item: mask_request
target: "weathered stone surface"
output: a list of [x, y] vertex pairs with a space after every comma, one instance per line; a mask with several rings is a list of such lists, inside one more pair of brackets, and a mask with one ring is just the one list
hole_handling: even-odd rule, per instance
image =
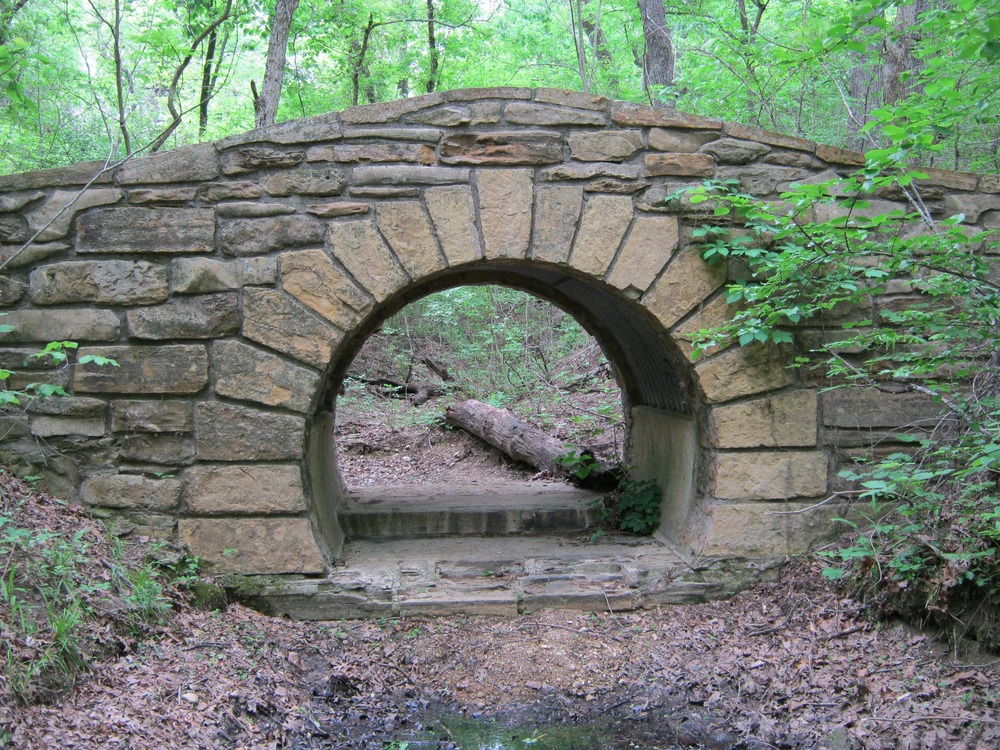
[[166, 188], [132, 189], [127, 191], [127, 199], [129, 203], [138, 205], [154, 203], [159, 204], [180, 204], [187, 203], [195, 199], [197, 195], [197, 189], [193, 187], [182, 187], [180, 188]]
[[744, 140], [755, 141], [773, 146], [809, 152], [816, 151], [816, 143], [809, 140], [734, 123], [725, 123], [723, 127], [723, 133], [728, 136]]
[[20, 301], [24, 296], [28, 288], [26, 284], [16, 279], [6, 276], [0, 276], [0, 307], [8, 307], [13, 305]]
[[803, 497], [814, 497], [827, 493], [828, 456], [825, 452], [787, 451], [777, 452], [755, 451], [734, 453], [722, 452], [717, 455], [714, 497], [724, 500], [752, 500], [787, 499]]
[[472, 102], [469, 107], [471, 119], [469, 124], [473, 126], [496, 124], [500, 122], [502, 107], [501, 102], [486, 101]]
[[93, 506], [121, 509], [141, 509], [159, 511], [175, 510], [179, 503], [181, 491], [181, 481], [175, 478], [154, 479], [132, 474], [93, 475], [84, 481], [81, 489], [82, 499], [85, 504]]
[[407, 114], [439, 105], [444, 103], [445, 99], [442, 93], [436, 92], [431, 94], [413, 98], [407, 98], [387, 102], [357, 106], [346, 109], [339, 113], [340, 121], [346, 124], [373, 123], [385, 123], [394, 121]]
[[958, 172], [926, 167], [921, 167], [916, 170], [928, 176], [916, 181], [919, 186], [940, 186], [952, 189], [968, 191], [976, 191], [980, 178], [977, 174]]
[[119, 366], [77, 365], [74, 375], [74, 388], [76, 392], [141, 394], [187, 394], [199, 392], [207, 382], [208, 357], [203, 345], [164, 345], [160, 346], [115, 346], [83, 347], [79, 348], [79, 356], [95, 355], [114, 359]]
[[981, 214], [990, 210], [1000, 210], [1000, 195], [994, 194], [962, 194], [945, 196], [945, 209], [948, 216], [953, 216], [957, 214], [964, 214], [964, 223], [976, 223], [979, 219]]
[[227, 175], [240, 175], [264, 169], [293, 167], [301, 163], [305, 155], [304, 151], [300, 149], [284, 149], [271, 146], [246, 146], [230, 150], [223, 153], [221, 163], [223, 172]]
[[201, 402], [195, 405], [195, 428], [198, 459], [204, 461], [247, 461], [298, 460], [302, 457], [304, 436], [304, 419], [298, 416], [274, 413], [222, 402]]
[[798, 181], [809, 176], [810, 172], [805, 170], [786, 167], [762, 164], [756, 164], [740, 167], [722, 167], [717, 170], [717, 178], [722, 180], [737, 179], [741, 189], [751, 194], [762, 196], [786, 190], [791, 182]]
[[639, 151], [643, 146], [642, 135], [636, 131], [628, 130], [604, 130], [592, 132], [576, 132], [570, 135], [568, 140], [571, 152], [573, 158], [582, 161], [617, 162], [627, 159]]
[[539, 89], [534, 92], [534, 100], [538, 102], [559, 105], [581, 109], [587, 109], [604, 111], [608, 109], [609, 100], [605, 97], [584, 92], [559, 89]]
[[573, 238], [580, 215], [583, 199], [583, 192], [580, 187], [543, 185], [535, 189], [535, 227], [531, 250], [533, 259], [556, 263], [564, 263], [568, 261]]
[[37, 398], [27, 405], [27, 411], [32, 414], [42, 414], [52, 416], [60, 416], [84, 418], [100, 418], [102, 422], [107, 410], [108, 403], [101, 399], [86, 397], [77, 397], [69, 396]]
[[330, 362], [334, 346], [340, 341], [342, 334], [323, 320], [315, 317], [294, 299], [274, 290], [267, 289], [247, 288], [243, 295], [243, 335], [248, 338], [320, 369], [325, 368]]
[[585, 273], [599, 277], [604, 275], [613, 259], [632, 220], [632, 200], [626, 197], [597, 195], [589, 198], [586, 202], [570, 258], [570, 265]]
[[315, 146], [306, 151], [306, 160], [310, 162], [375, 163], [398, 162], [431, 165], [437, 160], [434, 148], [428, 144], [410, 143], [383, 143], [381, 144], [340, 144]]
[[844, 200], [833, 203], [817, 203], [813, 208], [813, 216], [815, 221], [824, 222], [849, 216], [854, 219], [863, 218], [873, 218], [894, 211], [906, 213], [908, 208], [905, 204], [889, 201], [870, 199], [863, 199], [864, 205], [859, 206], [850, 200]]
[[308, 522], [304, 517], [287, 518], [244, 518], [234, 519], [212, 518], [183, 518], [179, 523], [179, 535], [191, 551], [216, 574], [234, 573], [249, 574], [318, 574], [323, 572], [325, 565]]
[[730, 138], [721, 138], [706, 145], [700, 149], [701, 152], [713, 156], [718, 164], [733, 165], [741, 165], [750, 163], [771, 151], [770, 147], [753, 141], [747, 141]]
[[19, 193], [11, 193], [0, 195], [0, 214], [7, 213], [16, 212], [46, 197], [46, 193], [39, 191], [28, 191]]
[[219, 217], [228, 218], [261, 218], [288, 215], [297, 212], [295, 207], [277, 203], [239, 202], [220, 204], [215, 211]]
[[518, 87], [499, 86], [470, 89], [458, 89], [447, 92], [446, 97], [448, 101], [473, 101], [481, 99], [532, 99], [532, 90]]
[[165, 304], [132, 310], [126, 315], [130, 337], [136, 339], [195, 339], [216, 338], [237, 332], [240, 326], [238, 298], [236, 294], [209, 294], [171, 300]]
[[979, 175], [979, 181], [978, 188], [981, 192], [990, 193], [1000, 193], [1000, 175]]
[[229, 200], [252, 200], [263, 196], [263, 191], [256, 182], [242, 181], [233, 181], [231, 182], [221, 182], [205, 184], [197, 188], [197, 197], [204, 202], [213, 203]]
[[192, 401], [176, 400], [129, 400], [121, 399], [113, 402], [112, 411], [112, 429], [116, 432], [190, 432], [193, 428], [193, 405]]
[[590, 110], [577, 110], [565, 107], [519, 101], [515, 101], [506, 105], [503, 114], [508, 123], [523, 125], [548, 126], [571, 125], [590, 125], [599, 126], [606, 124], [606, 118], [604, 114], [598, 111]]
[[110, 173], [106, 171], [106, 163], [102, 161], [89, 161], [68, 166], [10, 175], [0, 176], [0, 191], [22, 191], [54, 186], [63, 187], [70, 185], [97, 184], [105, 184], [110, 183], [112, 178]]
[[3, 324], [12, 326], [13, 330], [5, 333], [0, 331], [0, 342], [44, 342], [70, 340], [78, 342], [91, 341], [115, 341], [119, 339], [120, 325], [118, 315], [106, 310], [19, 310], [8, 312], [3, 319]]
[[810, 154], [801, 152], [789, 152], [768, 153], [762, 160], [764, 163], [782, 166], [814, 170], [823, 169], [826, 165], [822, 162]]
[[710, 265], [701, 258], [699, 248], [693, 246], [686, 248], [675, 254], [666, 270], [642, 299], [642, 304], [654, 314], [665, 327], [671, 327], [684, 315], [724, 283], [726, 275], [725, 268], [721, 265]]
[[445, 137], [440, 146], [440, 157], [442, 162], [450, 164], [481, 165], [534, 165], [555, 163], [563, 160], [563, 138], [557, 133], [526, 131], [490, 131], [492, 132], [458, 134]]
[[597, 178], [638, 179], [640, 171], [638, 166], [604, 162], [575, 164], [571, 163], [545, 169], [539, 171], [539, 180], [544, 181], [580, 180]]
[[221, 224], [219, 234], [219, 245], [223, 254], [234, 256], [245, 256], [260, 255], [289, 247], [317, 244], [322, 242], [325, 231], [324, 225], [316, 219], [304, 216], [282, 216], [269, 218], [232, 220]]
[[365, 289], [380, 302], [407, 283], [407, 278], [396, 262], [385, 243], [375, 230], [370, 221], [365, 220], [337, 222], [330, 225], [328, 237], [333, 254]]
[[626, 181], [609, 178], [602, 178], [588, 182], [584, 186], [585, 192], [606, 193], [630, 195], [640, 192], [646, 189], [650, 183], [644, 180], [636, 181]]
[[184, 471], [184, 499], [189, 512], [202, 515], [234, 513], [239, 514], [258, 514], [262, 515], [303, 513], [306, 509], [299, 465], [268, 465], [247, 464], [220, 466], [196, 466]]
[[194, 441], [190, 435], [163, 433], [140, 433], [123, 435], [119, 439], [119, 447], [122, 458], [129, 461], [162, 465], [181, 465], [190, 463], [195, 455]]
[[227, 149], [235, 146], [266, 143], [275, 144], [294, 144], [334, 140], [340, 136], [340, 124], [336, 113], [325, 113], [316, 116], [288, 121], [260, 128], [225, 138], [215, 144], [218, 149]]
[[378, 203], [376, 211], [378, 227], [408, 274], [414, 279], [419, 279], [445, 267], [446, 263], [440, 252], [429, 221], [420, 202], [416, 201]]
[[282, 288], [305, 305], [345, 331], [359, 319], [359, 314], [371, 308], [372, 302], [341, 268], [337, 266], [325, 252], [318, 250], [306, 250], [282, 254], [281, 259]]
[[442, 133], [439, 129], [431, 128], [403, 127], [355, 127], [344, 129], [343, 134], [344, 139], [385, 140], [396, 140], [413, 142], [436, 143], [441, 139]]
[[437, 236], [449, 265], [454, 265], [479, 259], [483, 253], [479, 236], [475, 223], [476, 217], [471, 188], [466, 186], [446, 186], [426, 189], [425, 194], [425, 202], [432, 219]]
[[289, 363], [275, 355], [239, 341], [218, 341], [212, 345], [212, 361], [216, 393], [221, 396], [286, 408], [298, 412], [307, 412], [319, 384], [319, 375], [315, 371]]
[[843, 388], [822, 393], [823, 424], [828, 426], [859, 429], [864, 428], [891, 428], [911, 424], [936, 425], [946, 409], [942, 404], [919, 392], [890, 393], [873, 388]]
[[817, 145], [815, 152], [817, 157], [827, 163], [848, 166], [864, 166], [865, 162], [865, 158], [864, 154], [840, 148], [824, 145]]
[[426, 112], [422, 112], [408, 117], [406, 121], [418, 124], [451, 127], [467, 124], [471, 121], [471, 113], [469, 107], [458, 105], [447, 105]]
[[215, 218], [213, 210], [196, 208], [163, 208], [116, 207], [91, 210], [77, 218], [77, 253], [112, 253], [121, 254], [138, 253], [161, 254], [186, 253], [205, 253], [214, 251]]
[[70, 261], [48, 265], [34, 270], [30, 276], [31, 297], [35, 304], [45, 305], [82, 302], [100, 304], [143, 305], [165, 301], [169, 293], [166, 267], [143, 261], [112, 260], [108, 261]]
[[645, 126], [685, 128], [707, 130], [720, 130], [723, 124], [719, 121], [677, 111], [655, 109], [648, 106], [627, 102], [616, 101], [612, 103], [612, 120], [615, 124], [629, 126]]
[[24, 217], [17, 215], [10, 215], [6, 216], [0, 216], [0, 241], [14, 243], [22, 243], [28, 239], [28, 225], [27, 221]]
[[115, 177], [119, 184], [160, 183], [179, 182], [195, 182], [216, 179], [220, 170], [217, 155], [213, 144], [198, 144], [158, 153], [128, 161], [117, 170]]
[[[694, 350], [694, 341], [699, 330], [722, 326], [733, 317], [738, 308], [727, 303], [724, 295], [720, 295], [704, 304], [686, 319], [674, 326], [671, 330], [672, 337], [684, 356], [689, 359]], [[706, 350], [704, 354], [713, 355], [726, 348], [726, 346], [715, 346]]]
[[421, 194], [421, 190], [417, 187], [400, 187], [370, 186], [358, 185], [351, 189], [351, 197], [360, 198], [388, 199], [395, 198], [418, 198]]
[[25, 246], [19, 245], [0, 245], [0, 267], [11, 270], [33, 265], [65, 253], [70, 246], [63, 243], [47, 243], [43, 244], [33, 244]]
[[317, 204], [310, 204], [305, 211], [321, 218], [332, 218], [353, 215], [367, 214], [371, 208], [370, 204], [353, 201], [338, 201], [329, 203]]
[[815, 446], [817, 441], [817, 396], [814, 390], [799, 390], [763, 398], [717, 407], [712, 411], [713, 431], [713, 444], [720, 448], [796, 447]]
[[720, 403], [746, 396], [786, 387], [794, 381], [785, 356], [778, 350], [763, 346], [752, 345], [748, 347], [730, 349], [696, 366], [696, 375], [708, 403]]
[[608, 278], [609, 283], [622, 290], [634, 290], [641, 293], [647, 290], [657, 275], [679, 246], [679, 223], [675, 216], [638, 216], [635, 221], [628, 238]]
[[778, 554], [801, 554], [830, 539], [838, 528], [831, 520], [837, 517], [851, 517], [851, 507], [841, 504], [829, 504], [807, 512], [801, 512], [815, 503], [790, 502], [777, 505], [766, 502], [751, 503], [714, 503], [707, 507], [708, 532], [699, 553], [708, 556], [772, 557]]
[[455, 167], [411, 166], [400, 165], [396, 166], [371, 166], [354, 168], [353, 177], [355, 183], [361, 185], [427, 185], [468, 184], [470, 172], [468, 168]]
[[123, 191], [113, 188], [91, 188], [82, 193], [78, 191], [55, 190], [49, 199], [28, 214], [29, 232], [33, 235], [38, 232], [35, 242], [46, 242], [63, 238], [69, 233], [72, 222], [76, 215], [91, 208], [117, 203], [124, 195]]
[[346, 184], [346, 177], [343, 171], [338, 169], [330, 168], [326, 169], [303, 169], [281, 172], [264, 181], [263, 188], [269, 194], [275, 196], [306, 195], [337, 195], [341, 193]]
[[62, 436], [100, 437], [105, 434], [106, 422], [104, 418], [63, 417], [58, 416], [37, 416], [30, 419], [30, 431], [33, 436], [44, 438]]
[[485, 247], [485, 258], [522, 258], [526, 256], [530, 237], [532, 213], [532, 174], [530, 170], [520, 169], [479, 169], [476, 174], [480, 211], [480, 218]]
[[647, 154], [644, 158], [645, 173], [651, 176], [686, 176], [709, 177], [713, 176], [715, 169], [715, 162], [712, 157], [704, 154], [683, 154], [666, 153], [662, 154]]
[[229, 261], [220, 261], [204, 258], [178, 258], [171, 263], [171, 281], [173, 292], [183, 294], [193, 294], [234, 290], [247, 285], [267, 285], [275, 283], [277, 276], [277, 260], [273, 257], [252, 257]]

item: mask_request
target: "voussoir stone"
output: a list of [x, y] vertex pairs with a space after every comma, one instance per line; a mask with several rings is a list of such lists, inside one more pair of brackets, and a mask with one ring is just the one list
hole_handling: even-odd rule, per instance
[[292, 364], [274, 354], [238, 341], [220, 341], [213, 344], [211, 353], [216, 393], [220, 396], [285, 408], [298, 412], [307, 412], [319, 382], [319, 374], [313, 370]]
[[176, 208], [115, 207], [94, 209], [77, 217], [77, 253], [113, 253], [120, 254], [141, 253], [156, 254], [179, 253], [205, 253], [215, 251], [215, 215], [213, 210], [197, 208]]
[[305, 423], [304, 417], [265, 411], [234, 404], [219, 402], [201, 402], [195, 405], [195, 429], [198, 459], [204, 461], [245, 461], [296, 460], [302, 457]]
[[328, 238], [333, 255], [338, 259], [363, 288], [380, 302], [406, 284], [408, 279], [397, 263], [389, 249], [370, 221], [365, 219], [330, 223]]
[[376, 208], [376, 220], [380, 231], [411, 278], [421, 278], [441, 269], [445, 266], [445, 261], [439, 250], [430, 222], [420, 201], [396, 201], [379, 203]]
[[30, 276], [31, 298], [36, 304], [45, 305], [81, 302], [100, 304], [145, 305], [164, 301], [169, 294], [167, 268], [163, 265], [140, 261], [111, 260], [107, 261], [70, 261], [52, 264], [35, 269]]
[[123, 164], [116, 172], [115, 179], [120, 184], [160, 183], [179, 182], [195, 182], [215, 179], [220, 173], [218, 158], [213, 144], [197, 144], [134, 159]]
[[325, 368], [330, 362], [333, 350], [343, 335], [328, 323], [315, 316], [296, 300], [280, 292], [270, 289], [246, 288], [243, 294], [243, 336], [320, 369]]
[[359, 319], [359, 314], [371, 308], [372, 302], [342, 268], [337, 266], [325, 252], [318, 250], [305, 250], [286, 253], [280, 255], [282, 288], [302, 303], [345, 331]]
[[264, 181], [263, 185], [264, 191], [273, 196], [308, 195], [319, 195], [324, 196], [341, 194], [346, 184], [346, 176], [342, 170], [331, 168], [311, 168], [281, 172]]
[[75, 392], [139, 394], [189, 394], [198, 392], [206, 385], [208, 377], [208, 357], [205, 348], [200, 345], [185, 345], [139, 346], [122, 346], [81, 347], [78, 352], [80, 357], [92, 355], [114, 359], [118, 366], [90, 364], [76, 366], [73, 383]]
[[629, 158], [643, 148], [642, 134], [632, 130], [624, 130], [612, 131], [605, 130], [589, 132], [576, 132], [571, 134], [568, 140], [572, 158], [583, 161], [612, 162], [622, 161]]
[[524, 258], [527, 252], [531, 233], [533, 195], [531, 170], [522, 169], [479, 169], [476, 176], [480, 210], [480, 219], [485, 245], [485, 258]]
[[164, 339], [195, 339], [216, 338], [234, 333], [239, 330], [240, 325], [238, 300], [236, 294], [211, 294], [173, 299], [165, 304], [131, 310], [126, 314], [130, 338], [155, 340]]
[[291, 514], [304, 512], [306, 508], [303, 492], [301, 470], [298, 465], [269, 465], [246, 464], [218, 466], [197, 466], [187, 469], [184, 474], [184, 499], [189, 512], [197, 514]]
[[724, 283], [726, 276], [725, 268], [722, 264], [712, 265], [703, 260], [698, 248], [690, 246], [675, 254], [665, 272], [652, 286], [642, 299], [642, 304], [654, 314], [666, 328], [670, 328], [682, 317]]
[[325, 232], [324, 224], [311, 217], [301, 216], [279, 216], [279, 217], [231, 220], [221, 223], [219, 234], [220, 248], [223, 254], [234, 256], [244, 256], [261, 255], [291, 246], [299, 246], [322, 243]]
[[632, 201], [629, 197], [598, 195], [589, 198], [586, 202], [570, 258], [570, 265], [587, 274], [600, 277], [604, 275], [613, 259], [632, 220]]
[[117, 341], [120, 333], [120, 320], [114, 312], [104, 310], [73, 309], [75, 310], [19, 310], [8, 312], [3, 319], [3, 323], [12, 327], [12, 331], [0, 332], [0, 342], [43, 342], [71, 340], [76, 342], [93, 341]]
[[446, 137], [440, 145], [440, 157], [442, 162], [450, 164], [481, 165], [530, 165], [549, 164], [562, 161], [564, 141], [558, 133], [523, 131], [493, 131], [484, 133], [457, 134]]
[[555, 263], [566, 263], [569, 257], [573, 239], [583, 203], [583, 190], [580, 186], [548, 185], [539, 185], [535, 192], [535, 225], [531, 256], [535, 259]]
[[428, 188], [425, 192], [425, 202], [443, 251], [450, 265], [476, 260], [482, 257], [482, 248], [475, 222], [475, 208], [470, 186], [457, 185]]
[[91, 476], [82, 483], [81, 493], [83, 502], [91, 506], [121, 509], [140, 509], [162, 511], [175, 509], [179, 504], [182, 487], [180, 480], [173, 478], [148, 478], [141, 475], [125, 474]]
[[234, 148], [223, 153], [221, 162], [224, 175], [240, 175], [264, 169], [294, 167], [303, 161], [305, 153], [302, 149], [284, 149], [271, 146], [258, 145]]
[[679, 247], [679, 223], [675, 216], [640, 216], [636, 218], [625, 244], [608, 278], [608, 282], [622, 290], [633, 289], [643, 293], [647, 290], [663, 267]]
[[116, 432], [190, 432], [193, 428], [193, 402], [185, 400], [140, 400], [116, 399], [112, 404], [112, 429]]
[[179, 521], [179, 535], [191, 551], [216, 574], [234, 573], [247, 574], [318, 574], [324, 571], [324, 559], [318, 548], [308, 520], [304, 517], [278, 518], [184, 518]]

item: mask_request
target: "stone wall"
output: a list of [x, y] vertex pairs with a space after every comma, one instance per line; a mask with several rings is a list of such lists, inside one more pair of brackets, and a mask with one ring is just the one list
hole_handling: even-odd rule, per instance
[[[704, 220], [703, 207], [662, 197], [705, 178], [737, 179], [744, 191], [772, 199], [794, 181], [820, 181], [853, 171], [861, 156], [794, 137], [567, 91], [500, 88], [439, 93], [289, 122], [218, 141], [137, 159], [107, 171], [93, 163], [0, 178], [0, 306], [13, 330], [0, 334], [0, 366], [18, 371], [12, 381], [62, 384], [72, 396], [34, 402], [25, 414], [2, 417], [0, 459], [51, 480], [57, 490], [152, 534], [177, 534], [218, 571], [320, 574], [339, 551], [338, 482], [330, 426], [339, 379], [369, 332], [394, 310], [430, 291], [466, 283], [505, 283], [540, 294], [572, 312], [599, 339], [615, 365], [629, 406], [639, 417], [642, 445], [632, 447], [641, 472], [654, 477], [662, 466], [682, 467], [668, 494], [665, 533], [703, 554], [763, 557], [803, 549], [828, 530], [832, 506], [824, 514], [774, 515], [770, 511], [800, 509], [826, 497], [842, 451], [865, 445], [872, 433], [937, 411], [920, 395], [817, 391], [819, 385], [786, 368], [791, 350], [729, 348], [691, 366], [686, 334], [724, 319], [726, 268], [706, 266], [691, 231]], [[1000, 226], [1000, 178], [931, 170], [924, 191], [938, 215], [962, 212], [970, 227]], [[79, 353], [114, 357], [119, 366], [57, 365], [28, 356], [53, 339], [79, 341]], [[879, 209], [906, 206], [886, 198]]]

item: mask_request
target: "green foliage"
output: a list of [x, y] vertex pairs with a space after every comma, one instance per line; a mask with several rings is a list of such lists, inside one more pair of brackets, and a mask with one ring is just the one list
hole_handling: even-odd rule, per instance
[[620, 530], [639, 535], [651, 535], [659, 525], [662, 505], [662, 488], [653, 480], [628, 479], [622, 482], [615, 491], [604, 496], [597, 506], [599, 526], [602, 530], [608, 528]]

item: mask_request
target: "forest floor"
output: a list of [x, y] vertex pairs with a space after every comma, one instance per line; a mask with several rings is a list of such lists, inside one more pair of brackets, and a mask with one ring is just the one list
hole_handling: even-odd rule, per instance
[[[97, 633], [94, 657], [69, 691], [32, 693], [30, 705], [15, 703], [0, 671], [0, 746], [19, 748], [275, 748], [442, 749], [565, 748], [575, 750], [631, 748], [877, 748], [986, 750], [1000, 746], [1000, 659], [951, 652], [933, 636], [898, 623], [874, 621], [862, 605], [819, 575], [820, 564], [808, 559], [788, 562], [777, 581], [760, 585], [725, 601], [631, 612], [546, 610], [509, 618], [475, 616], [417, 617], [310, 623], [271, 618], [235, 603], [220, 611], [198, 611], [183, 593], [174, 595], [174, 613], [163, 622], [140, 633]], [[416, 420], [391, 429], [343, 420], [340, 426], [341, 466], [351, 483], [525, 478], [526, 472], [467, 436]], [[88, 517], [10, 478], [4, 485], [2, 512], [11, 519], [53, 531], [89, 529], [96, 570], [105, 551], [99, 527]], [[9, 616], [0, 603], [0, 625]]]

